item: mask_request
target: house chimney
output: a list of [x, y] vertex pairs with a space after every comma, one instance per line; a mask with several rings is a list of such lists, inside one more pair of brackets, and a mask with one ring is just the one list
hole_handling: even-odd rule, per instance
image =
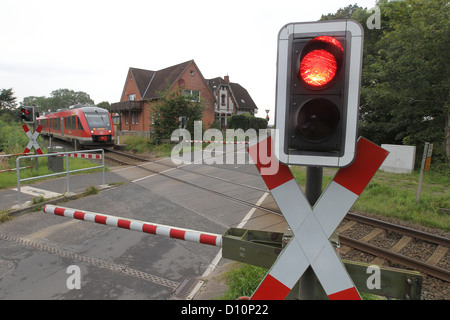
[[228, 84], [230, 83], [229, 78], [229, 77], [227, 74], [224, 78], [225, 82]]

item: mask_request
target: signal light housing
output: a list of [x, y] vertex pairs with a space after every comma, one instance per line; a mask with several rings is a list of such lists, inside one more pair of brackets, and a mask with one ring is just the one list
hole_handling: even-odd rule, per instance
[[21, 118], [22, 119], [24, 123], [34, 123], [35, 121], [35, 117], [34, 106], [25, 106], [20, 108], [20, 112], [22, 113]]
[[340, 20], [305, 23], [292, 23], [285, 26], [279, 31], [278, 44], [276, 107], [275, 121], [276, 129], [275, 149], [277, 158], [283, 163], [316, 166], [344, 167], [350, 164], [355, 156], [362, 57], [363, 30], [360, 24], [352, 20]]

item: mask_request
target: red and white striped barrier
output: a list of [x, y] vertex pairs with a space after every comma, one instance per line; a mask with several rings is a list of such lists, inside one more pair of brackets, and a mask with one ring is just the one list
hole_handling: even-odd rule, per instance
[[[80, 153], [68, 153], [67, 156], [70, 157], [78, 158], [93, 159], [102, 159], [102, 155], [98, 154], [94, 154]], [[65, 156], [64, 154], [62, 155], [58, 155], [61, 156]]]
[[[17, 168], [12, 168], [14, 169], [8, 169], [0, 170], [0, 173], [10, 172], [15, 171], [17, 171]], [[23, 167], [20, 167], [19, 170], [23, 169], [34, 168], [31, 166], [27, 166]]]
[[216, 140], [211, 141], [195, 140], [185, 140], [185, 142], [190, 143], [210, 143], [227, 144], [249, 144], [249, 142], [245, 141], [214, 141]]
[[312, 268], [329, 298], [334, 300], [351, 299], [361, 300], [359, 294], [345, 268], [328, 240], [331, 235], [388, 155], [387, 151], [363, 138], [358, 140], [356, 160], [348, 167], [340, 169], [313, 209], [296, 182], [288, 166], [279, 162], [279, 168], [275, 173], [270, 170], [264, 170], [265, 166], [261, 163], [269, 163], [278, 162], [273, 152], [265, 154], [272, 154], [269, 162], [260, 160], [260, 153], [257, 149], [263, 147], [272, 148], [272, 142], [270, 137], [249, 148], [249, 152], [262, 177], [286, 219], [294, 235], [290, 242], [281, 253], [272, 267], [253, 295], [251, 299], [284, 299], [310, 265]]
[[60, 216], [111, 226], [151, 234], [163, 236], [193, 242], [222, 247], [222, 236], [217, 234], [205, 233], [193, 230], [179, 228], [158, 224], [123, 218], [73, 209], [62, 207], [58, 207], [51, 205], [47, 205], [42, 209], [46, 213], [51, 213]]
[[38, 154], [43, 154], [42, 150], [40, 148], [39, 144], [37, 143], [37, 139], [43, 127], [42, 125], [39, 125], [34, 133], [32, 134], [26, 124], [25, 123], [22, 127], [26, 134], [30, 140], [27, 146], [24, 151], [24, 153], [29, 153], [33, 146]]

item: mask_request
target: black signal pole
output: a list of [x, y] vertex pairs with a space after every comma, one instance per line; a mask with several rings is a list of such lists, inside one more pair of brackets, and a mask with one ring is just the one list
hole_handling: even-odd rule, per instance
[[[305, 194], [311, 206], [313, 206], [322, 194], [323, 167], [306, 166], [306, 175]], [[299, 296], [300, 300], [315, 300], [316, 282], [316, 276], [310, 265], [308, 268], [300, 279]]]

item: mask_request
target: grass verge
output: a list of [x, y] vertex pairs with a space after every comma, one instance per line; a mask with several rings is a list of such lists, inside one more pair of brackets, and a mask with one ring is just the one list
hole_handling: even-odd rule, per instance
[[240, 297], [247, 296], [251, 296], [259, 284], [267, 273], [267, 269], [262, 268], [246, 264], [236, 263], [236, 266], [233, 266], [233, 268], [225, 274], [225, 280], [229, 289], [222, 295], [217, 300], [235, 300]]
[[[20, 175], [20, 179], [43, 176], [54, 173], [54, 172], [48, 169], [48, 158], [46, 157], [39, 158], [39, 171], [28, 169], [22, 169]], [[17, 171], [8, 172], [0, 173], [0, 189], [5, 189], [17, 186]], [[86, 169], [92, 167], [98, 166], [99, 165], [86, 159], [76, 158], [69, 158], [69, 166], [70, 170]], [[22, 185], [31, 184], [48, 179], [53, 179], [54, 177], [46, 178], [33, 180], [22, 183]], [[84, 173], [84, 174], [89, 173], [100, 171], [102, 169], [93, 169], [75, 173], [71, 173], [71, 175], [75, 174]], [[29, 159], [25, 159], [19, 164], [22, 166], [29, 165]], [[66, 170], [66, 162], [64, 157], [63, 162], [64, 170]], [[65, 171], [62, 171], [60, 177], [64, 176]], [[21, 163], [27, 161], [27, 164]], [[33, 164], [34, 166], [34, 159]]]
[[[419, 200], [420, 201], [416, 202], [416, 195], [418, 187], [419, 173], [414, 171], [412, 174], [397, 174], [380, 171], [378, 171], [353, 206], [351, 211], [369, 213], [387, 217], [400, 219], [428, 227], [441, 229], [450, 233], [450, 215], [441, 210], [450, 208], [450, 177], [437, 172], [425, 172]], [[306, 171], [306, 167], [291, 167], [293, 174], [300, 186], [305, 186]], [[336, 169], [324, 169], [323, 186], [324, 190], [336, 173]]]
[[171, 147], [170, 143], [166, 143], [157, 145], [153, 143], [150, 139], [139, 136], [120, 136], [120, 143], [126, 145], [126, 150], [134, 153], [145, 154], [150, 154], [155, 157], [167, 157], [171, 155]]

